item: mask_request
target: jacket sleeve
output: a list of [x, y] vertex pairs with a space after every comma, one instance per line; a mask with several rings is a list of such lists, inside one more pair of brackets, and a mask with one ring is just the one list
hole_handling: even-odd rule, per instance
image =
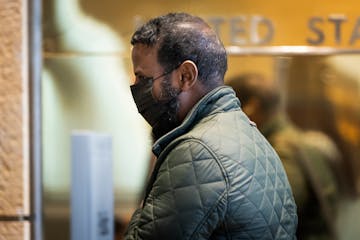
[[126, 234], [125, 239], [179, 239], [183, 240], [188, 239], [209, 239], [214, 229], [220, 225], [224, 217], [226, 210], [227, 184], [227, 178], [215, 154], [204, 144], [197, 140], [192, 139], [184, 141], [178, 145], [171, 151], [162, 164], [160, 168], [151, 190], [142, 208], [136, 211], [131, 220]]

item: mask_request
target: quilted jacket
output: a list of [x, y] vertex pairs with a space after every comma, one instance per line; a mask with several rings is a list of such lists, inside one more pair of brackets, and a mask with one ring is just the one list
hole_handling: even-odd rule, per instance
[[197, 103], [187, 116], [181, 125], [158, 140], [153, 147], [153, 152], [158, 158], [148, 184], [143, 206], [134, 212], [124, 239], [156, 239], [160, 240], [213, 239], [296, 239], [295, 235], [297, 223], [296, 207], [290, 186], [279, 157], [254, 125], [241, 110], [239, 101], [230, 87], [222, 86], [210, 92]]

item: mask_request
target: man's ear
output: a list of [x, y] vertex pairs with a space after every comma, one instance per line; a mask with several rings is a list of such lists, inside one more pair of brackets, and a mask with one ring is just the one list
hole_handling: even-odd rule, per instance
[[196, 83], [198, 75], [198, 70], [196, 65], [193, 61], [189, 60], [186, 60], [180, 65], [179, 70], [180, 75], [179, 84], [182, 91], [186, 91], [190, 89]]

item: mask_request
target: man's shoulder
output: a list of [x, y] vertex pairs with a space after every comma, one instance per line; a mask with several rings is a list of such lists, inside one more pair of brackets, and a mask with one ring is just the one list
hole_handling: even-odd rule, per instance
[[222, 137], [226, 137], [226, 135], [234, 135], [246, 131], [255, 126], [255, 124], [247, 118], [247, 116], [239, 109], [235, 109], [235, 110], [223, 112], [220, 112], [204, 117], [186, 134], [195, 135], [201, 138], [208, 137], [213, 138]]

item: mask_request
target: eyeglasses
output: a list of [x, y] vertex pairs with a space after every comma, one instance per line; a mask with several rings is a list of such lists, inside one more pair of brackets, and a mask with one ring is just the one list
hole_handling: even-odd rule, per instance
[[139, 76], [139, 82], [146, 83], [151, 81], [152, 82], [171, 73], [178, 68], [181, 64], [178, 65], [174, 68], [164, 73], [159, 76], [155, 77], [149, 77]]

